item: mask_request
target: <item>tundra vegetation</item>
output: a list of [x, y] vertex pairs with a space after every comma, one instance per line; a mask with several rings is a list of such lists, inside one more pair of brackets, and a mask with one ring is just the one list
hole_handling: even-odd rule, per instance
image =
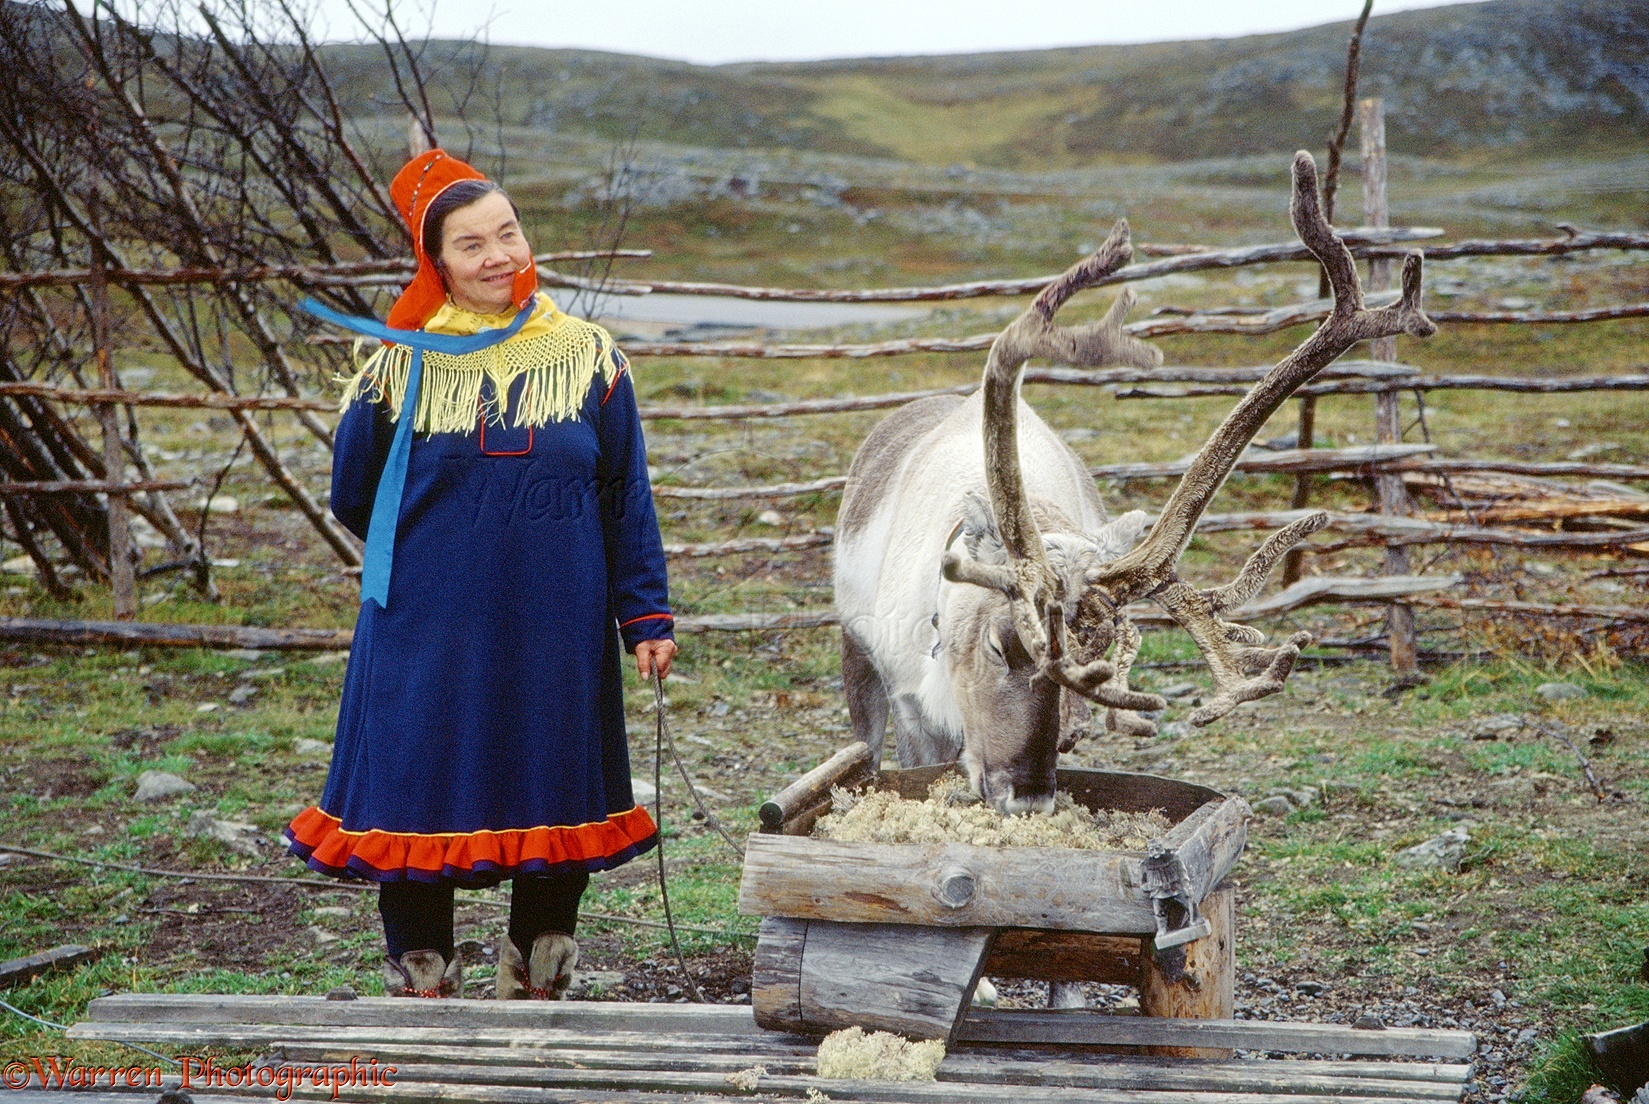
[[[1649, 941], [1649, 682], [1642, 631], [1578, 621], [1420, 613], [1428, 683], [1399, 690], [1377, 652], [1308, 648], [1282, 691], [1196, 731], [1183, 723], [1214, 691], [1188, 635], [1144, 632], [1133, 686], [1168, 700], [1154, 737], [1095, 731], [1068, 753], [1068, 763], [1172, 774], [1266, 803], [1238, 869], [1238, 1009], [1244, 1015], [1471, 1027], [1484, 1040], [1471, 1099], [1575, 1100], [1587, 1082], [1575, 1033], [1649, 1018], [1642, 952]], [[620, 274], [784, 285], [869, 286], [1055, 272], [1095, 249], [1116, 217], [1129, 219], [1136, 241], [1232, 244], [1286, 240], [1290, 149], [1320, 143], [1334, 104], [1254, 148], [1198, 147], [1174, 162], [1127, 151], [1006, 162], [905, 127], [910, 79], [889, 64], [823, 73], [831, 112], [932, 142], [932, 148], [718, 145], [683, 131], [634, 143], [636, 195], [624, 242], [656, 251]], [[343, 672], [339, 656], [0, 645], [0, 842], [127, 865], [260, 874], [300, 874], [268, 839], [321, 788]], [[74, 941], [100, 948], [98, 960], [3, 994], [26, 1012], [67, 1023], [103, 990], [320, 993], [340, 983], [375, 992], [382, 947], [371, 896], [344, 889], [181, 881], [14, 856], [0, 859], [0, 958]], [[835, 629], [687, 637], [667, 695], [674, 736], [713, 812], [736, 832], [753, 828], [760, 800], [849, 740]], [[157, 479], [221, 470], [234, 511], [179, 507], [191, 530], [202, 522], [222, 602], [206, 603], [174, 572], [139, 579], [144, 620], [348, 627], [358, 591], [291, 502], [248, 460], [231, 419], [187, 410], [143, 411], [144, 445]], [[1545, 236], [1556, 219], [1596, 228], [1649, 228], [1642, 144], [1565, 143], [1534, 127], [1526, 145], [1395, 143], [1390, 182], [1393, 223], [1443, 226], [1454, 236]], [[1649, 422], [1636, 395], [1447, 393], [1427, 399], [1424, 429], [1444, 454], [1649, 463]], [[762, 422], [649, 422], [650, 455], [659, 484], [766, 484], [842, 473], [881, 412]], [[977, 353], [862, 361], [644, 360], [634, 367], [645, 402], [727, 402], [913, 390], [978, 381]], [[665, 773], [672, 900], [690, 962], [711, 998], [743, 1000], [755, 921], [734, 912], [738, 865]], [[1640, 371], [1649, 324], [1629, 320], [1571, 327], [1445, 326], [1424, 344], [1400, 337], [1399, 358], [1438, 372], [1539, 375]], [[562, 113], [554, 130], [507, 119], [505, 175], [537, 249], [584, 246], [599, 231], [611, 134], [573, 128]], [[1632, 255], [1581, 254], [1560, 260], [1491, 259], [1427, 264], [1426, 305], [1489, 309], [1517, 299], [1555, 309], [1649, 300], [1649, 266]], [[1104, 390], [1031, 386], [1024, 397], [1088, 463], [1179, 459], [1209, 435], [1234, 400], [1120, 401]], [[1535, 602], [1642, 605], [1646, 577], [1616, 574], [1642, 559], [1426, 547], [1417, 566], [1463, 574], [1462, 592], [1510, 594]], [[675, 561], [676, 608], [694, 613], [820, 608], [832, 593], [824, 550]], [[580, 932], [591, 997], [678, 999], [683, 992], [657, 930], [589, 918]], [[768, 501], [660, 500], [667, 542], [800, 533], [835, 523], [835, 495]], [[1156, 281], [1140, 286], [1136, 316], [1163, 307], [1282, 305], [1315, 294], [1315, 266], [1301, 264]], [[1017, 316], [1024, 302], [978, 300], [817, 336], [850, 339], [985, 332]], [[108, 592], [78, 581], [74, 600], [54, 598], [6, 546], [0, 617], [106, 618]], [[1262, 337], [1175, 336], [1158, 340], [1168, 363], [1243, 366], [1279, 361], [1307, 330]], [[650, 864], [599, 877], [586, 901], [590, 913], [662, 921]], [[485, 987], [506, 914], [497, 891], [461, 895], [460, 936]], [[8, 1017], [0, 1022], [0, 1057], [64, 1052], [98, 1065], [130, 1058]], [[257, 415], [257, 424], [312, 489], [326, 486], [327, 450], [290, 417]], [[1322, 607], [1266, 629], [1346, 642], [1379, 633], [1378, 611]], [[1250, 535], [1193, 538], [1180, 567], [1190, 580], [1229, 579], [1254, 546]], [[1369, 398], [1320, 399], [1318, 443], [1365, 444], [1374, 437]], [[158, 348], [123, 349], [122, 378], [157, 391], [198, 389]], [[1280, 508], [1292, 481], [1239, 475], [1222, 488], [1213, 510]], [[1399, 865], [1397, 853], [1458, 826], [1470, 833], [1458, 870]], [[254, 824], [265, 843], [252, 855], [190, 831], [197, 813]], [[651, 778], [651, 696], [635, 688], [629, 703], [634, 763]], [[1309, 556], [1310, 571], [1372, 574], [1379, 550], [1351, 546]], [[1160, 507], [1167, 485], [1101, 483], [1111, 513]], [[131, 800], [138, 774], [171, 771], [197, 789], [153, 804]], [[1312, 503], [1357, 510], [1370, 501], [1363, 482], [1321, 479]], [[1587, 757], [1607, 792], [1595, 799], [1561, 733]], [[385, 151], [405, 137], [399, 117], [368, 124]], [[1100, 318], [1105, 302], [1078, 296], [1064, 311], [1075, 322]], [[1294, 430], [1286, 406], [1257, 435], [1264, 442]], [[1408, 440], [1419, 439], [1418, 407], [1404, 398]], [[1116, 1008], [1126, 995], [1095, 986], [1093, 1003]]]

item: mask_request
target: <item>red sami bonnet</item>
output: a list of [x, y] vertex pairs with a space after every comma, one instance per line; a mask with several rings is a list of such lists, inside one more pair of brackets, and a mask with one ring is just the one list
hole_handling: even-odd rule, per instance
[[[395, 176], [390, 187], [390, 196], [409, 229], [414, 241], [417, 271], [390, 311], [387, 324], [394, 329], [419, 330], [447, 301], [447, 292], [422, 239], [424, 219], [430, 204], [451, 185], [467, 180], [486, 181], [486, 177], [467, 163], [439, 149], [431, 149], [409, 161]], [[531, 263], [516, 272], [512, 288], [512, 301], [518, 310], [527, 306], [536, 290], [538, 281], [535, 266]]]

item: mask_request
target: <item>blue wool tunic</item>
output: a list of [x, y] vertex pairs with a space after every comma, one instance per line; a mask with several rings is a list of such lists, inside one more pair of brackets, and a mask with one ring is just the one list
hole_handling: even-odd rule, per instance
[[[671, 636], [666, 572], [634, 390], [627, 370], [610, 384], [597, 373], [577, 418], [528, 429], [478, 421], [475, 432], [414, 435], [399, 515], [387, 609], [367, 600], [360, 610], [344, 685], [332, 765], [320, 806], [297, 816], [287, 833], [291, 850], [318, 870], [338, 876], [490, 884], [521, 871], [606, 868], [626, 861], [657, 843], [653, 822], [632, 798], [623, 709], [620, 648]], [[336, 431], [331, 507], [341, 523], [364, 538], [395, 426], [384, 403], [361, 398], [350, 404]], [[506, 409], [519, 410], [519, 378]]]

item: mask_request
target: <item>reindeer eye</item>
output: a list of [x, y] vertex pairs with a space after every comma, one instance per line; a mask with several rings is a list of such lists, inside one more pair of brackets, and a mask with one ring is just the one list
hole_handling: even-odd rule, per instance
[[999, 635], [996, 629], [992, 628], [987, 634], [985, 640], [986, 647], [990, 654], [1000, 661], [1005, 662], [1005, 657], [1002, 649]]

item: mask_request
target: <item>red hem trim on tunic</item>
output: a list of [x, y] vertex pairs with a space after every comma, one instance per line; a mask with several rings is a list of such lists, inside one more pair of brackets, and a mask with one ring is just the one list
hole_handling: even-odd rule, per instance
[[532, 828], [432, 834], [345, 830], [339, 819], [314, 806], [296, 816], [285, 833], [293, 848], [315, 868], [343, 876], [363, 876], [373, 880], [463, 878], [473, 875], [508, 876], [515, 872], [571, 866], [600, 870], [649, 849], [656, 839], [656, 827], [645, 809], [638, 806], [600, 821], [573, 826], [537, 826]]
[[664, 619], [667, 620], [673, 620], [673, 614], [667, 613], [655, 613], [641, 616], [622, 622], [619, 627], [623, 628], [643, 621]]

